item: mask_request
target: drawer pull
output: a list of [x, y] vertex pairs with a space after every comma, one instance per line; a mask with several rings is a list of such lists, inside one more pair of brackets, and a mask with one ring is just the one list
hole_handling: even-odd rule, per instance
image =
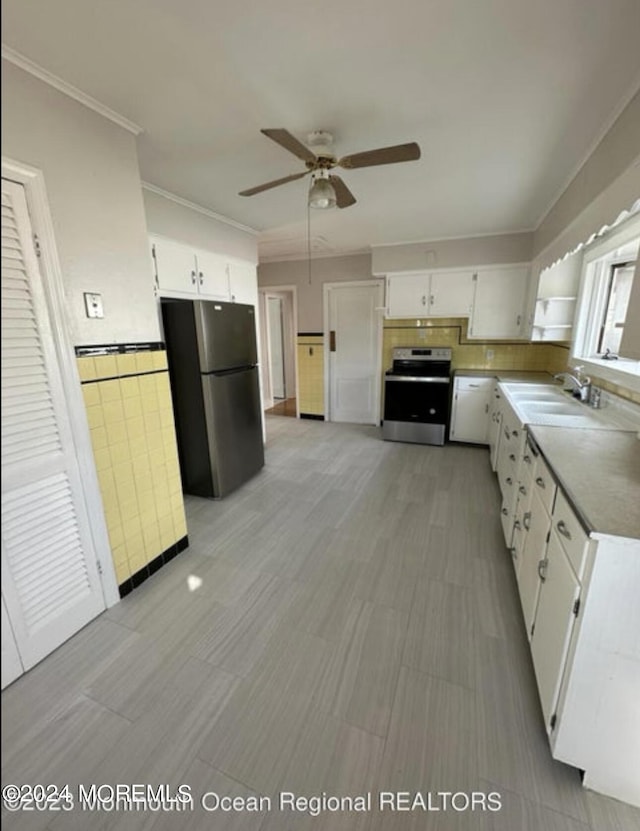
[[523, 526], [527, 532], [530, 528], [531, 520], [531, 512], [526, 512], [523, 517]]
[[545, 558], [539, 561], [537, 569], [539, 577], [541, 582], [545, 582], [547, 578], [546, 574], [548, 563], [548, 559]]
[[529, 455], [525, 454], [523, 457], [523, 461], [528, 464], [531, 464], [531, 458]]
[[572, 538], [571, 534], [563, 520], [559, 520], [556, 526], [558, 531], [565, 537], [570, 540]]
[[536, 484], [540, 487], [544, 489], [546, 487], [544, 479], [541, 477], [537, 477], [535, 481]]
[[515, 462], [516, 460], [515, 454], [509, 454], [509, 458], [510, 460]]
[[519, 530], [521, 529], [521, 524], [519, 520], [515, 520], [514, 525], [514, 529]]
[[508, 514], [508, 509], [505, 507], [504, 506], [501, 510], [501, 513], [505, 516], [509, 515]]
[[517, 437], [519, 435], [519, 431], [517, 430], [513, 430], [512, 433], [513, 436]]
[[513, 483], [513, 481], [511, 477], [507, 477], [506, 480], [505, 480], [508, 485], [512, 485]]
[[524, 485], [520, 485], [519, 489], [519, 493], [523, 495], [526, 495], [527, 493], [526, 489]]

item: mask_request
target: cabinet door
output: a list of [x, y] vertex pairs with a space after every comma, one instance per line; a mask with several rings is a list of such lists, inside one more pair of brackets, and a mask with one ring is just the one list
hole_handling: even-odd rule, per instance
[[534, 666], [545, 723], [548, 731], [555, 708], [575, 618], [575, 604], [580, 592], [580, 585], [559, 542], [556, 532], [552, 530], [547, 550], [546, 567], [543, 572], [544, 580], [541, 587], [534, 624], [534, 629], [531, 645]]
[[435, 272], [431, 274], [429, 306], [429, 315], [434, 316], [458, 317], [463, 316], [468, 317], [471, 313], [473, 302], [474, 287], [473, 272], [469, 271], [454, 272]]
[[547, 542], [551, 521], [537, 492], [533, 490], [527, 510], [523, 512], [521, 523], [523, 530], [523, 540], [517, 577], [520, 598], [528, 638], [531, 640], [532, 630], [541, 583], [538, 569], [539, 563], [545, 559]]
[[196, 254], [197, 264], [197, 276], [199, 293], [205, 299], [209, 298], [226, 301], [230, 300], [229, 285], [229, 276], [226, 258], [222, 256], [206, 251], [198, 250]]
[[528, 267], [513, 267], [491, 270], [479, 270], [476, 275], [473, 308], [468, 337], [497, 339], [504, 338], [517, 338], [522, 336], [523, 312], [527, 287]]
[[429, 273], [414, 273], [403, 275], [391, 275], [387, 277], [386, 292], [386, 305], [387, 309], [386, 316], [390, 318], [409, 317], [426, 317], [429, 313]]
[[151, 237], [153, 255], [155, 260], [158, 288], [162, 295], [163, 291], [197, 294], [198, 290], [197, 269], [196, 259], [191, 248], [162, 238]]
[[228, 263], [229, 275], [229, 280], [230, 300], [234, 302], [248, 304], [256, 306], [258, 293], [257, 284], [257, 276], [256, 267], [249, 263], [234, 262]]
[[486, 444], [489, 420], [489, 401], [486, 388], [459, 390], [456, 383], [454, 390], [454, 396], [450, 434], [450, 440]]

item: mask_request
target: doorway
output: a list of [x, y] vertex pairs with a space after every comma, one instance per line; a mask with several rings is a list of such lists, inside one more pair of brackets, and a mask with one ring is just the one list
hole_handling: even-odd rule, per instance
[[324, 284], [324, 292], [325, 350], [325, 419], [332, 421], [379, 425], [380, 421], [380, 406], [382, 339], [383, 285], [381, 280], [364, 281]]
[[260, 298], [260, 313], [262, 340], [262, 353], [264, 357], [262, 370], [263, 392], [263, 408], [269, 414], [297, 417], [299, 413], [297, 397], [297, 372], [296, 335], [297, 330], [296, 313], [296, 290], [294, 285], [284, 287], [263, 287], [259, 288]]
[[113, 602], [115, 582], [97, 482], [87, 466], [91, 445], [78, 381], [65, 328], [60, 277], [40, 173], [3, 161], [2, 194], [2, 355], [3, 366], [2, 447], [2, 688], [38, 662]]

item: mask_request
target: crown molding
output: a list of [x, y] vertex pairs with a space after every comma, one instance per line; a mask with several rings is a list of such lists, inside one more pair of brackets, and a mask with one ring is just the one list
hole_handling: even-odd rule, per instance
[[142, 180], [141, 184], [143, 189], [156, 194], [187, 208], [254, 236], [258, 236], [260, 232], [255, 229], [213, 211], [198, 204], [183, 198], [148, 182]]
[[118, 113], [96, 99], [45, 69], [5, 44], [2, 44], [2, 58], [17, 66], [57, 90], [137, 136], [143, 132], [143, 128]]

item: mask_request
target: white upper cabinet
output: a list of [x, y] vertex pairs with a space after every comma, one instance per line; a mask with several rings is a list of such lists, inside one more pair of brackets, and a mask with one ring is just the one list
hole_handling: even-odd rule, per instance
[[529, 270], [529, 265], [482, 267], [476, 271], [474, 300], [468, 335], [474, 339], [506, 339], [523, 337], [523, 315], [527, 289]]
[[250, 263], [238, 261], [229, 261], [227, 266], [228, 270], [230, 297], [231, 302], [247, 304], [256, 306], [258, 297], [257, 280], [257, 271], [256, 266]]
[[420, 273], [400, 274], [388, 275], [386, 281], [386, 297], [387, 317], [391, 318], [414, 317], [426, 317], [428, 313], [428, 304], [430, 292], [430, 274], [426, 273]]
[[211, 298], [225, 301], [230, 299], [228, 265], [225, 257], [207, 251], [197, 250], [195, 255], [197, 267], [198, 290], [201, 295]]
[[159, 295], [171, 297], [188, 297], [250, 304], [257, 305], [257, 272], [255, 264], [240, 260], [235, 260], [210, 251], [195, 248], [163, 237], [151, 236], [150, 239], [157, 291]]
[[157, 286], [161, 294], [165, 291], [192, 294], [198, 294], [198, 280], [197, 263], [193, 249], [175, 242], [163, 238], [153, 237], [151, 239], [153, 260], [155, 265], [155, 274]]
[[473, 301], [474, 287], [474, 272], [470, 271], [455, 271], [433, 272], [431, 276], [431, 283], [429, 315], [446, 317], [463, 316], [467, 317], [471, 314]]
[[451, 317], [464, 317], [470, 315], [473, 301], [474, 286], [472, 270], [460, 271], [445, 270], [441, 271], [420, 272], [388, 275], [386, 283], [387, 299], [387, 318]]

